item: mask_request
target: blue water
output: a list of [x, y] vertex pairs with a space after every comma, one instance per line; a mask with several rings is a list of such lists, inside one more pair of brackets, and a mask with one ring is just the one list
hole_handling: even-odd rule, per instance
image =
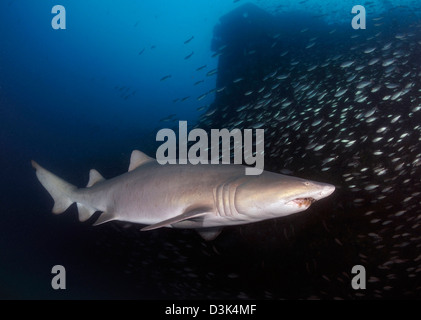
[[[191, 264], [203, 271], [204, 266], [195, 261], [195, 256], [207, 261], [209, 269], [202, 274], [234, 274], [241, 261], [229, 265], [227, 270], [220, 267], [221, 257], [207, 258], [218, 250], [188, 232], [139, 234], [136, 228], [110, 225], [95, 228], [78, 222], [74, 208], [67, 214], [55, 216], [50, 213], [52, 201], [36, 179], [29, 161], [34, 159], [53, 172], [79, 186], [86, 185], [90, 168], [96, 168], [107, 177], [113, 177], [127, 170], [130, 154], [133, 149], [139, 149], [153, 156], [156, 149], [155, 135], [159, 129], [174, 126], [176, 120], [186, 120], [193, 126], [214, 101], [218, 75], [206, 76], [208, 72], [218, 68], [218, 59], [211, 47], [214, 29], [220, 18], [247, 1], [207, 0], [112, 1], [108, 0], [77, 1], [73, 0], [54, 1], [9, 0], [0, 2], [0, 164], [2, 174], [0, 184], [0, 298], [34, 299], [97, 298], [160, 298], [187, 297], [242, 298], [241, 290], [257, 291], [256, 297], [264, 296], [265, 289], [255, 278], [250, 285], [234, 283], [238, 290], [227, 290], [204, 287], [192, 292], [185, 277], [185, 296], [182, 285], [174, 289], [178, 277], [166, 268], [167, 260], [173, 261], [172, 266], [189, 274]], [[297, 11], [310, 15], [320, 15], [318, 21], [333, 28], [338, 25], [350, 24], [353, 1], [257, 1], [250, 1], [272, 14], [291, 12], [291, 21]], [[367, 4], [368, 13], [379, 15], [390, 13], [390, 9], [399, 5], [420, 11], [417, 1], [364, 1], [357, 4]], [[65, 291], [53, 291], [50, 286], [52, 265], [61, 264], [67, 267], [69, 288]], [[51, 8], [58, 3], [66, 8], [66, 30], [53, 30]], [[221, 244], [225, 245], [228, 253], [235, 251], [236, 242], [223, 237]], [[172, 246], [183, 251], [183, 259], [171, 252]], [[224, 287], [224, 281], [217, 277], [213, 285]], [[253, 254], [259, 254], [257, 248], [251, 248]], [[303, 284], [304, 292], [313, 292]], [[160, 251], [165, 253], [164, 258], [158, 258]], [[164, 284], [168, 282], [172, 283], [169, 290]], [[189, 248], [189, 239], [196, 244]], [[161, 121], [171, 115], [170, 121]]]
[[[59, 227], [67, 218], [56, 220], [49, 214], [51, 202], [40, 189], [30, 167], [30, 160], [35, 159], [60, 174], [67, 175], [60, 168], [69, 168], [67, 179], [71, 176], [74, 183], [85, 185], [88, 171], [91, 167], [108, 167], [112, 176], [127, 170], [130, 152], [136, 148], [153, 155], [156, 130], [169, 125], [159, 120], [175, 113], [179, 119], [194, 121], [203, 111], [197, 111], [198, 107], [208, 105], [213, 99], [212, 93], [198, 103], [197, 97], [215, 87], [216, 77], [206, 77], [206, 72], [217, 67], [217, 59], [213, 58], [210, 47], [213, 28], [221, 15], [237, 5], [226, 1], [125, 1], [118, 4], [114, 1], [60, 1], [66, 9], [66, 30], [54, 30], [51, 25], [52, 16], [51, 10], [57, 1], [11, 1], [0, 2], [0, 37], [2, 41], [0, 57], [0, 137], [2, 174], [1, 197], [4, 230], [1, 234], [0, 297], [23, 298], [62, 297], [50, 289], [49, 279], [52, 265], [59, 264], [61, 258], [53, 258], [62, 248], [55, 247], [69, 235], [72, 239], [78, 231], [65, 224]], [[92, 289], [95, 294], [89, 295], [86, 288], [73, 287], [69, 294], [73, 297], [96, 297], [101, 290]], [[88, 239], [75, 238], [81, 243], [68, 244], [68, 250], [76, 249], [77, 255], [84, 256], [82, 242], [96, 242], [87, 232]], [[103, 295], [120, 297], [110, 290]], [[191, 97], [183, 102], [173, 100], [187, 96]], [[165, 75], [172, 75], [168, 80], [160, 81]], [[194, 71], [203, 64], [207, 67], [199, 71]], [[62, 252], [62, 259], [71, 254]], [[204, 80], [195, 86], [195, 81]], [[188, 60], [184, 58], [194, 52]]]

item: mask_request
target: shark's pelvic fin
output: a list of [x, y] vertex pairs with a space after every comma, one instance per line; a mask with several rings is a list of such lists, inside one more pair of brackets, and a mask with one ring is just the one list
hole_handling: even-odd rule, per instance
[[117, 220], [117, 218], [111, 213], [105, 212], [104, 211], [93, 225], [96, 226], [110, 221]]
[[129, 168], [128, 170], [129, 172], [144, 164], [150, 162], [155, 160], [144, 153], [140, 151], [136, 150], [134, 150], [131, 155]]
[[168, 226], [182, 221], [201, 216], [205, 215], [211, 212], [212, 212], [212, 208], [204, 207], [198, 207], [200, 208], [188, 209], [184, 212], [184, 213], [177, 216], [160, 222], [143, 228], [142, 227], [141, 231], [146, 231], [155, 229]]
[[64, 212], [74, 201], [72, 200], [73, 194], [77, 188], [40, 166], [39, 164], [32, 160], [31, 162], [33, 167], [36, 169], [36, 174], [39, 180], [44, 187], [49, 193], [55, 202], [52, 211], [55, 214], [59, 214]]
[[95, 169], [91, 169], [89, 173], [89, 181], [87, 185], [87, 187], [90, 187], [99, 182], [105, 180], [101, 174], [96, 170]]

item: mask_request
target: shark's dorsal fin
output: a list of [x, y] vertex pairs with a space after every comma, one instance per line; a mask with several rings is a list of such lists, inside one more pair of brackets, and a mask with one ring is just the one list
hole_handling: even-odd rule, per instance
[[89, 180], [87, 186], [88, 187], [90, 187], [99, 182], [105, 180], [103, 176], [96, 170], [95, 169], [91, 169], [89, 173]]
[[146, 163], [155, 160], [144, 153], [138, 150], [134, 150], [131, 154], [129, 169], [129, 172]]
[[198, 207], [200, 208], [188, 209], [184, 212], [184, 213], [174, 217], [157, 223], [143, 228], [142, 227], [141, 231], [146, 231], [164, 227], [189, 219], [205, 215], [211, 212], [212, 212], [212, 208], [206, 207]]
[[215, 228], [211, 228], [197, 229], [197, 231], [203, 239], [207, 241], [211, 241], [218, 237], [221, 232], [222, 232], [222, 228], [216, 227]]

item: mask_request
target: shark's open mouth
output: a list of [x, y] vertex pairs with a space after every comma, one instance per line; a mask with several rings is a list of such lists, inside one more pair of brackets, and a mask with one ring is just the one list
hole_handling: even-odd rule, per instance
[[305, 206], [303, 207], [308, 207], [317, 200], [313, 199], [315, 198], [307, 197], [309, 198], [297, 198], [291, 201], [295, 203], [300, 207]]

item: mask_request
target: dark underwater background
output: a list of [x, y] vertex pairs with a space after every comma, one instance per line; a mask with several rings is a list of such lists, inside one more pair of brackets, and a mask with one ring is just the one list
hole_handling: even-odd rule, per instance
[[[0, 226], [0, 299], [419, 299], [421, 295], [421, 81], [421, 4], [417, 1], [282, 1], [207, 0], [153, 1], [51, 1], [8, 0], [0, 2]], [[37, 180], [30, 164], [32, 158], [73, 185], [84, 186], [93, 167], [108, 179], [127, 171], [131, 151], [138, 148], [153, 157], [157, 149], [156, 134], [160, 128], [177, 128], [179, 120], [188, 120], [190, 128], [265, 128], [265, 169], [334, 184], [336, 192], [304, 212], [287, 217], [248, 225], [226, 228], [216, 240], [207, 243], [193, 230], [161, 229], [140, 233], [140, 226], [117, 221], [93, 228], [91, 220], [80, 224], [74, 205], [63, 215], [52, 215], [53, 201]], [[66, 267], [67, 289], [55, 291], [51, 287], [51, 269], [55, 264]], [[367, 12], [367, 30], [353, 30], [351, 8], [357, 4], [364, 5]], [[355, 291], [351, 285], [353, 265], [363, 265], [367, 272], [367, 289]], [[57, 3], [66, 7], [66, 30], [53, 30], [51, 8]]]

